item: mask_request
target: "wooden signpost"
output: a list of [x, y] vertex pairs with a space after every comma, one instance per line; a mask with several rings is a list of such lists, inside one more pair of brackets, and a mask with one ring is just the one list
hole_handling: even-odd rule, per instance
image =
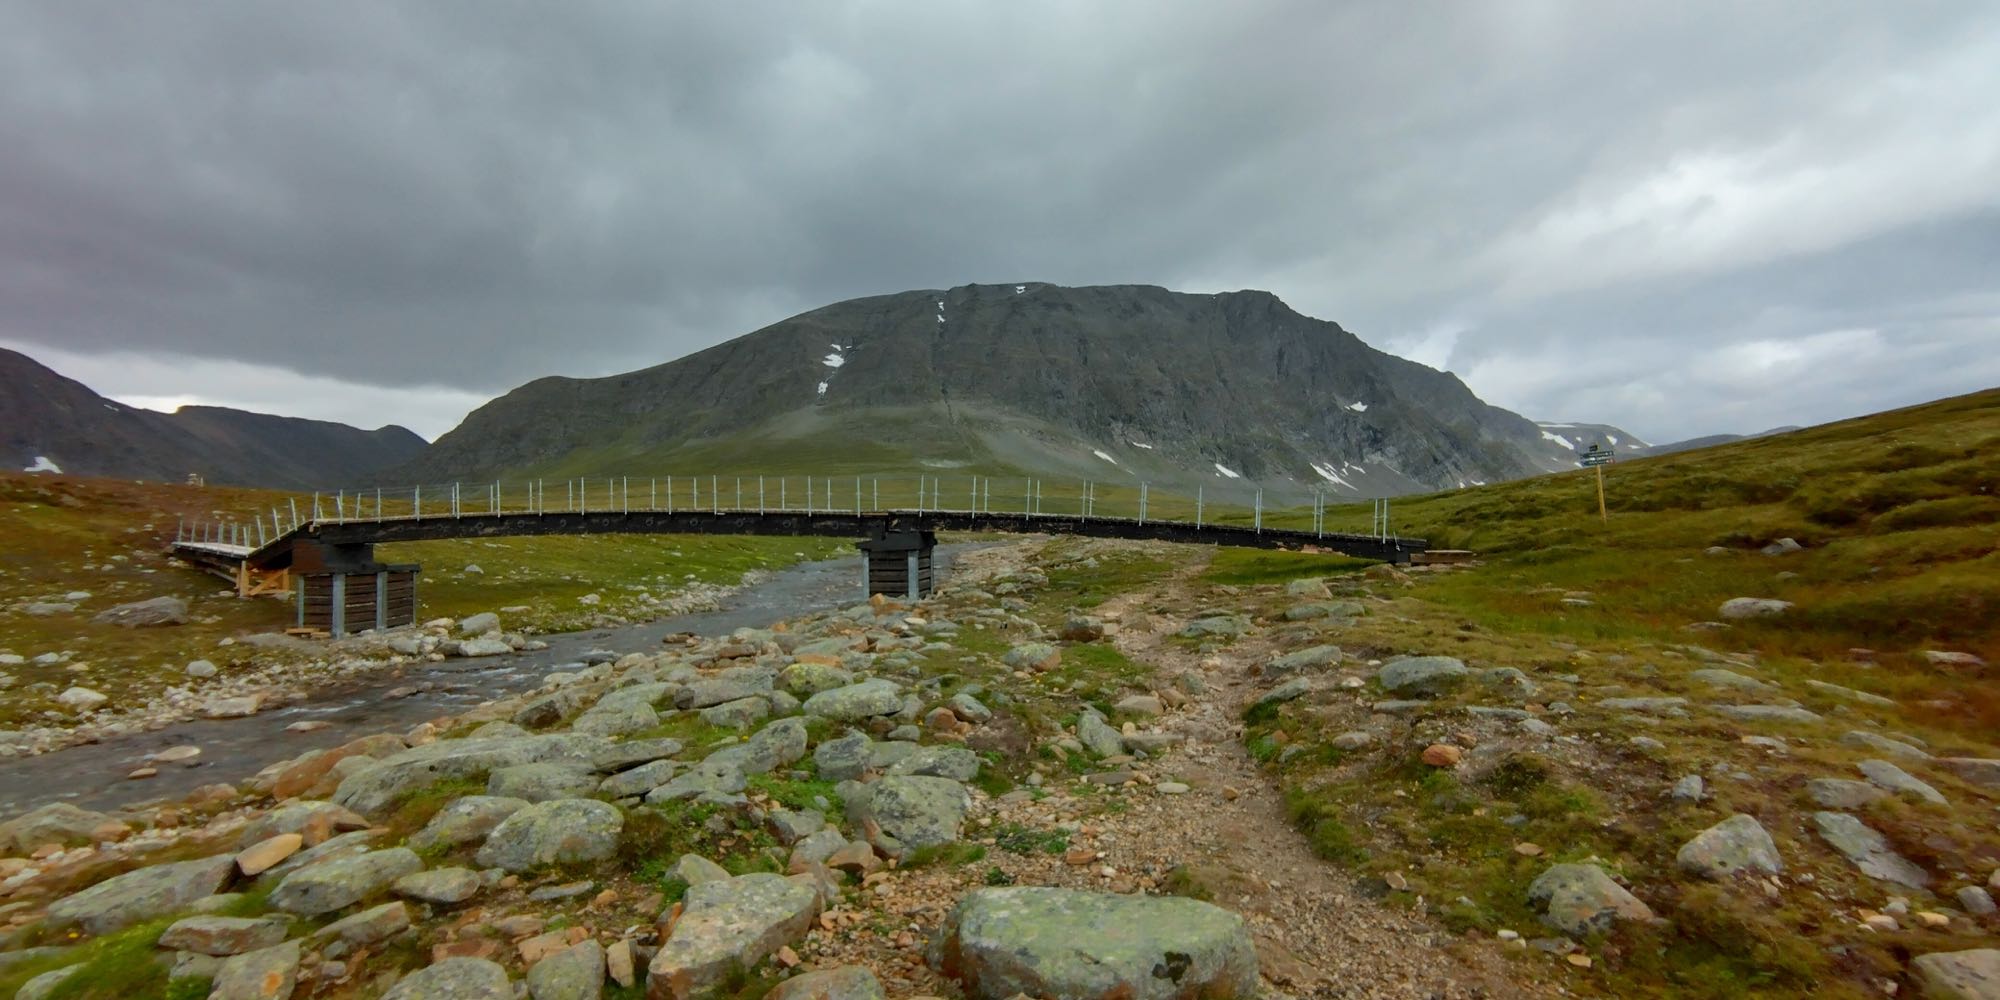
[[1603, 466], [1612, 463], [1615, 459], [1614, 451], [1594, 442], [1588, 450], [1580, 455], [1579, 460], [1581, 467], [1595, 468], [1601, 521], [1608, 525], [1608, 514], [1606, 505]]

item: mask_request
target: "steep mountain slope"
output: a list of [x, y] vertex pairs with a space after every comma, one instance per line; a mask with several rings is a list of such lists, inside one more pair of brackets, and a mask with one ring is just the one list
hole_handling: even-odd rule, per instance
[[277, 416], [216, 407], [187, 406], [170, 415], [119, 404], [15, 351], [0, 350], [0, 457], [11, 469], [121, 478], [180, 481], [193, 472], [216, 484], [308, 489], [371, 480], [383, 467], [411, 460], [426, 446], [422, 438], [397, 425], [366, 432], [343, 424]]
[[862, 298], [819, 308], [666, 365], [601, 379], [544, 378], [523, 386], [472, 413], [406, 471], [431, 478], [667, 471], [849, 472], [964, 467], [1187, 485], [1199, 482], [1257, 484], [1300, 492], [1317, 485], [1347, 496], [1385, 495], [1516, 477], [1574, 466], [1574, 454], [1550, 442], [1533, 422], [1480, 401], [1456, 377], [1373, 349], [1334, 323], [1300, 315], [1268, 292], [1189, 294], [1148, 286], [1068, 287], [1028, 284], [966, 286]]

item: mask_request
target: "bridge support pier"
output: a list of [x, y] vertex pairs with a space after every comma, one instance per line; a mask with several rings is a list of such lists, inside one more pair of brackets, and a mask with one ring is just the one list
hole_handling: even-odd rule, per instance
[[416, 577], [420, 569], [414, 565], [387, 565], [375, 561], [372, 544], [330, 545], [302, 538], [292, 542], [290, 576], [295, 581], [296, 627], [330, 634], [336, 638], [354, 631], [392, 628], [414, 624], [416, 609]]
[[858, 544], [864, 554], [866, 594], [871, 597], [879, 594], [897, 599], [916, 600], [929, 596], [935, 585], [933, 558], [936, 541], [935, 533], [927, 530], [889, 531]]

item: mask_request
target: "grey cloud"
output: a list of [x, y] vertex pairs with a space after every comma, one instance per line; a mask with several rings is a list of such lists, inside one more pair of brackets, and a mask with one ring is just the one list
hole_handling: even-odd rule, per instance
[[[2000, 87], [2000, 14], [1982, 3], [1736, 5], [1161, 3], [638, 5], [595, 3], [121, 4], [82, 1], [0, 7], [0, 339], [93, 353], [132, 351], [231, 359], [375, 386], [449, 385], [489, 394], [544, 374], [598, 374], [655, 364], [809, 307], [856, 295], [977, 281], [1146, 282], [1199, 291], [1263, 286], [1382, 345], [1446, 324], [1464, 328], [1448, 361], [1482, 395], [1536, 416], [1615, 421], [1654, 438], [1835, 417], [1979, 386], [1990, 369], [1886, 364], [1866, 386], [1780, 369], [1792, 392], [1759, 391], [1702, 373], [1734, 345], [1797, 341], [1864, 327], [1914, 356], [1990, 345], [1996, 314], [1988, 276], [2000, 233], [1989, 165], [1999, 163], [2000, 114], [1977, 100]], [[1537, 370], [1585, 350], [1615, 361], [1586, 381]]]

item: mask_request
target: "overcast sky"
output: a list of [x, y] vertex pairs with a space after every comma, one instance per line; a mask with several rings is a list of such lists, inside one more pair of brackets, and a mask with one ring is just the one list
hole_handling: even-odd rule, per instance
[[1457, 373], [1485, 399], [1539, 419], [1613, 422], [1654, 441], [1831, 419], [2000, 384], [2000, 5], [1986, 0], [1763, 3], [1423, 2], [594, 3], [484, 0], [333, 4], [0, 0], [0, 340], [127, 402], [164, 407], [195, 400], [440, 434], [481, 401], [542, 374], [591, 376], [650, 366], [832, 300], [972, 282], [1149, 283], [1197, 292], [1261, 287], [1384, 348]]

